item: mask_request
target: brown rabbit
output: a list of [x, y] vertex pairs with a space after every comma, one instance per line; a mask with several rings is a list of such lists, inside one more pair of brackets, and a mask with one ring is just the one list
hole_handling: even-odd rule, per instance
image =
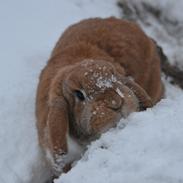
[[[41, 74], [37, 92], [36, 108], [37, 124], [39, 140], [42, 149], [49, 154], [49, 158], [53, 171], [54, 176], [59, 176], [63, 171], [67, 171], [70, 167], [70, 164], [79, 157], [84, 147], [92, 140], [96, 139], [101, 133], [114, 126], [121, 118], [126, 117], [132, 112], [143, 110], [156, 104], [161, 98], [163, 94], [163, 87], [160, 76], [160, 59], [153, 41], [134, 23], [112, 17], [105, 19], [97, 18], [85, 20], [71, 26], [65, 31], [57, 43], [46, 66], [43, 70]], [[73, 152], [70, 143], [74, 143], [79, 147], [81, 151]]]

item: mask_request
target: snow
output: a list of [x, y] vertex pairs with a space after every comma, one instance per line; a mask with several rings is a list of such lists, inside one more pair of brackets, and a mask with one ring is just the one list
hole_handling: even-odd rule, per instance
[[77, 143], [77, 141], [73, 138], [68, 135], [67, 134], [68, 149], [68, 158], [67, 162], [73, 162], [75, 160], [79, 160], [84, 151], [84, 147]]
[[[75, 0], [63, 1], [55, 0], [25, 1], [21, 0], [13, 1], [7, 0], [1, 1], [0, 12], [0, 22], [1, 28], [0, 41], [0, 61], [1, 65], [0, 70], [0, 82], [1, 86], [0, 95], [0, 148], [0, 182], [5, 183], [44, 183], [45, 179], [49, 173], [40, 154], [38, 146], [34, 113], [35, 96], [39, 73], [45, 64], [54, 45], [60, 35], [66, 27], [73, 23], [85, 18], [98, 16], [103, 17], [114, 15], [120, 17], [120, 12], [115, 4], [116, 0]], [[132, 114], [126, 119], [121, 120], [118, 127], [107, 132], [98, 140], [89, 145], [87, 150], [82, 159], [75, 164], [71, 171], [57, 179], [54, 183], [70, 183], [74, 182], [87, 183], [119, 183], [123, 182], [130, 183], [136, 182], [147, 183], [178, 183], [183, 182], [183, 177], [182, 173], [183, 165], [183, 119], [182, 115], [183, 111], [183, 92], [179, 89], [170, 85], [165, 81], [167, 92], [165, 98], [153, 108], [146, 111]], [[156, 38], [162, 44], [168, 57], [179, 61], [182, 60], [182, 28], [176, 33], [176, 29], [169, 25], [170, 35], [158, 21], [152, 17], [147, 20], [154, 22], [154, 29], [152, 26], [148, 27], [141, 23], [146, 32]], [[183, 16], [181, 11], [183, 7], [183, 2], [176, 0], [167, 0], [159, 1], [146, 1], [152, 5], [163, 10], [163, 17], [167, 17], [179, 22], [183, 22]], [[160, 34], [161, 30], [164, 34]]]
[[[148, 5], [149, 4], [159, 10], [162, 10], [162, 15], [170, 20], [178, 21], [182, 22], [183, 20], [183, 16], [181, 12], [182, 10], [183, 5], [183, 1], [176, 0], [172, 1], [174, 0], [165, 0], [157, 1], [159, 0], [156, 0], [152, 1], [148, 1]], [[145, 2], [145, 0], [140, 0], [143, 2]]]
[[107, 88], [111, 88], [113, 85], [117, 80], [112, 74], [111, 77], [112, 78], [100, 76], [98, 77], [97, 78], [96, 86], [100, 88], [105, 88], [103, 89]]

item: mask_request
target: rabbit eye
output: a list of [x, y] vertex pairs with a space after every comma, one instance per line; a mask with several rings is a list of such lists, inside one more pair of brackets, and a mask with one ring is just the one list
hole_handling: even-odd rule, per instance
[[81, 101], [84, 101], [85, 100], [85, 96], [84, 95], [81, 91], [77, 90], [74, 91], [76, 97]]

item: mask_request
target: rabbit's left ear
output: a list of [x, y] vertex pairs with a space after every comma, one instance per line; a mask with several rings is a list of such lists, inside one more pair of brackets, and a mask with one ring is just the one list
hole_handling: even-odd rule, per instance
[[145, 110], [145, 109], [153, 106], [153, 105], [152, 101], [150, 97], [147, 93], [141, 86], [136, 83], [131, 79], [127, 77], [126, 76], [123, 80], [123, 82], [128, 88], [132, 90], [138, 99], [139, 101], [139, 110], [141, 111]]

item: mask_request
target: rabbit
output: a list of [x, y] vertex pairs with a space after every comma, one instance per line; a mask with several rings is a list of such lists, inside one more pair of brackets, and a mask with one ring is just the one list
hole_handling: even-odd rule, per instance
[[[80, 21], [80, 22], [70, 26], [61, 36], [51, 54], [49, 61], [41, 73], [38, 86], [36, 100], [36, 113], [39, 142], [52, 171], [53, 177], [57, 177], [63, 172], [67, 172], [71, 167], [73, 162], [81, 157], [81, 155], [85, 150], [87, 145], [92, 141], [98, 138], [103, 133], [112, 127], [116, 126], [117, 122], [122, 118], [126, 118], [131, 113], [137, 111], [141, 111], [153, 106], [163, 97], [164, 89], [161, 79], [160, 59], [154, 41], [146, 35], [136, 23], [120, 19], [113, 17], [103, 19], [101, 18], [92, 18]], [[72, 148], [73, 143], [76, 148]]]

